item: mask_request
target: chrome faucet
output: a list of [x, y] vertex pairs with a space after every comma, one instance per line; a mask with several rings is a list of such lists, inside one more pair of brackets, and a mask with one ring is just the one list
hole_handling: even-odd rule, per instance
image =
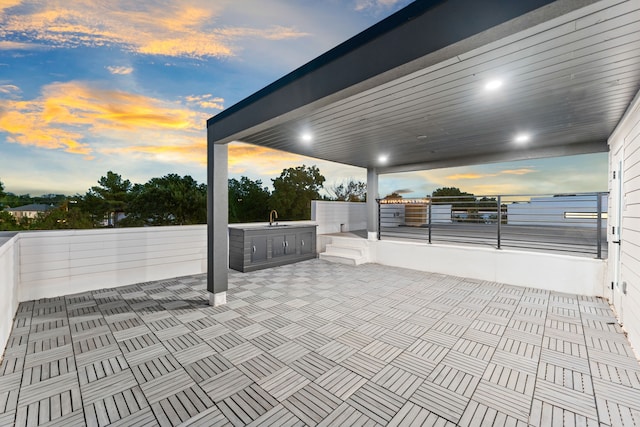
[[278, 217], [277, 211], [274, 209], [275, 210], [271, 210], [269, 217], [269, 225], [272, 226], [274, 221], [274, 215], [276, 220]]

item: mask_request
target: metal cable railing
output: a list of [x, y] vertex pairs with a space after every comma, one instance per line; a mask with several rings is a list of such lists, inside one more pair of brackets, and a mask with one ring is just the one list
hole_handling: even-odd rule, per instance
[[482, 245], [495, 247], [572, 253], [578, 255], [592, 255], [598, 258], [606, 258], [606, 243], [608, 192], [546, 195], [446, 196], [417, 199], [392, 198], [378, 199], [378, 239], [416, 239], [428, 242]]

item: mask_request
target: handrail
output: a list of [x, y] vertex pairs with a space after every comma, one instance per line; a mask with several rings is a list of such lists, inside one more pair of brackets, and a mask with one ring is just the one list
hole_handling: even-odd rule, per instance
[[409, 239], [425, 240], [428, 244], [434, 242], [489, 245], [498, 249], [505, 248], [524, 249], [571, 253], [579, 255], [592, 255], [599, 259], [606, 256], [606, 243], [608, 192], [565, 194], [532, 194], [448, 196], [413, 199], [394, 198], [378, 199], [378, 238]]

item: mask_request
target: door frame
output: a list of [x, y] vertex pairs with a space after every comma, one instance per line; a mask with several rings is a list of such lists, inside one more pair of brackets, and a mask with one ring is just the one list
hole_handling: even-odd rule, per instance
[[625, 295], [623, 291], [622, 280], [623, 213], [624, 207], [624, 144], [620, 144], [620, 146], [611, 156], [611, 184], [609, 201], [610, 211], [608, 232], [609, 244], [609, 260], [611, 301], [617, 314], [619, 323], [622, 324], [624, 320], [624, 303]]

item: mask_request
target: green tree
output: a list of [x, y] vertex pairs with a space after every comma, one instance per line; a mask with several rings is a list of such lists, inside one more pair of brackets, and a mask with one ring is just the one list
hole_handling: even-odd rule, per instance
[[270, 192], [265, 186], [264, 188], [261, 180], [253, 181], [243, 175], [239, 180], [233, 178], [228, 180], [229, 196], [229, 223], [266, 221], [269, 215], [269, 206]]
[[338, 201], [361, 202], [366, 201], [366, 183], [349, 179], [346, 183], [344, 182], [337, 185], [335, 184], [329, 188], [329, 193], [332, 193], [332, 199]]
[[[128, 180], [123, 180], [120, 174], [108, 171], [106, 176], [101, 177], [98, 181], [98, 186], [91, 187], [89, 194], [97, 198], [96, 209], [109, 218], [109, 225], [117, 226], [119, 214], [126, 212], [131, 197], [132, 183]], [[92, 212], [93, 216], [100, 215], [96, 212]]]
[[86, 229], [93, 228], [93, 222], [90, 214], [83, 211], [75, 205], [70, 205], [68, 200], [61, 206], [44, 213], [39, 214], [31, 223], [29, 229], [41, 230], [64, 229]]
[[4, 185], [0, 179], [0, 199], [4, 198], [6, 194], [4, 191]]
[[24, 228], [16, 221], [15, 217], [8, 212], [3, 209], [0, 213], [0, 231], [16, 231], [21, 230]]
[[433, 191], [432, 195], [434, 204], [452, 204], [453, 217], [460, 221], [466, 222], [478, 220], [478, 212], [476, 198], [472, 193], [463, 192], [458, 187], [442, 187]]
[[153, 178], [143, 185], [136, 184], [131, 192], [132, 196], [128, 206], [128, 216], [122, 220], [122, 225], [132, 226], [151, 225], [183, 225], [207, 223], [207, 192], [205, 184], [198, 184], [189, 174], [182, 177], [176, 174], [171, 174], [158, 178]]
[[88, 214], [92, 222], [94, 227], [100, 227], [105, 226], [103, 222], [106, 216], [106, 205], [104, 201], [101, 197], [90, 191], [89, 191], [83, 196], [76, 196], [77, 200], [77, 207], [83, 212]]
[[35, 203], [35, 200], [28, 194], [18, 195], [20, 196], [14, 194], [10, 192], [6, 192], [4, 196], [0, 200], [0, 201], [4, 207], [16, 207], [25, 205]]
[[323, 186], [325, 179], [316, 166], [307, 167], [303, 165], [293, 168], [284, 169], [280, 176], [272, 180], [274, 189], [271, 198], [271, 207], [277, 210], [281, 218], [295, 220], [310, 219], [310, 205], [312, 200], [320, 198], [319, 191]]

